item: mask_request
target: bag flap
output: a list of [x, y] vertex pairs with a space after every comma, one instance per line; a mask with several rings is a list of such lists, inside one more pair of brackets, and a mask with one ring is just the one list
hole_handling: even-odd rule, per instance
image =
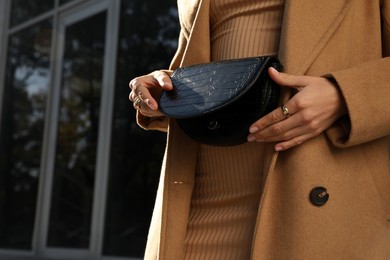
[[231, 60], [202, 64], [179, 68], [174, 71], [171, 77], [173, 85], [173, 91], [163, 91], [162, 95], [159, 101], [160, 110], [169, 117], [178, 119], [196, 117], [215, 111], [232, 102], [244, 94], [254, 83], [265, 68], [272, 56], [259, 57]]

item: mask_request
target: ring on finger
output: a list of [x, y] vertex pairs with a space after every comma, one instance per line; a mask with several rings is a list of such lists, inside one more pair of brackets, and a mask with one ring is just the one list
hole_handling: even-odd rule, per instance
[[284, 118], [287, 118], [291, 116], [291, 115], [288, 109], [285, 105], [282, 105], [281, 108], [282, 111], [284, 116], [286, 117]]
[[140, 97], [137, 96], [134, 101], [134, 106], [138, 109], [140, 109], [140, 105], [142, 101]]

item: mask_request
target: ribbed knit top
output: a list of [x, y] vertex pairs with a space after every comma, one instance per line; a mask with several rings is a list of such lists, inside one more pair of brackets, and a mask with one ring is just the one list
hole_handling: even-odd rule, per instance
[[284, 0], [210, 0], [210, 15], [212, 59], [215, 60], [250, 57], [252, 56], [263, 55], [277, 54], [278, 49], [284, 4]]
[[[200, 145], [195, 182], [185, 243], [186, 249], [185, 259], [191, 260], [242, 259], [250, 259], [251, 249], [257, 214], [263, 174], [265, 153], [270, 152], [265, 150], [261, 143], [246, 143], [241, 145], [229, 147], [220, 147], [205, 145]], [[220, 60], [273, 54], [277, 54], [283, 13], [284, 0], [210, 0], [211, 60]]]

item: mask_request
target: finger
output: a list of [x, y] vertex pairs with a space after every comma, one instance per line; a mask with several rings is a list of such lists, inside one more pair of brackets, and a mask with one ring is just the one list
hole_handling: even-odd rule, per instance
[[[281, 107], [279, 107], [274, 110], [260, 119], [250, 126], [249, 131], [252, 134], [261, 131], [267, 127], [275, 124], [286, 119], [286, 116], [283, 111]], [[288, 106], [287, 104], [283, 106], [288, 109], [289, 114], [293, 116], [293, 114], [290, 108], [287, 108]]]
[[142, 102], [147, 104], [152, 110], [157, 110], [158, 105], [157, 104], [156, 100], [155, 100], [150, 92], [150, 91], [144, 84], [139, 81], [132, 81], [130, 84], [132, 90], [130, 94], [129, 99], [134, 102], [137, 98], [137, 97], [141, 99]]
[[[143, 101], [138, 97], [136, 97], [134, 103], [133, 102], [133, 107], [141, 114], [148, 117], [160, 117], [165, 115], [160, 111], [158, 110], [153, 110], [149, 108], [151, 107], [147, 105], [147, 102]], [[137, 101], [138, 100], [140, 101]]]
[[160, 117], [165, 115], [160, 111], [158, 110], [152, 110], [145, 104], [141, 104], [140, 109], [138, 109], [138, 112], [143, 115], [147, 117]]
[[[131, 91], [129, 95], [129, 100], [132, 102], [134, 102], [137, 97], [141, 98], [141, 100], [145, 99], [143, 97], [143, 95], [141, 91], [140, 90], [137, 94], [135, 91]], [[137, 88], [135, 89], [139, 90], [141, 86], [137, 86]]]
[[173, 87], [171, 79], [165, 72], [161, 71], [156, 71], [151, 73], [155, 79], [158, 83], [163, 89], [168, 91], [173, 89]]
[[129, 100], [132, 102], [134, 102], [134, 97], [133, 92], [130, 92], [129, 96]]
[[[290, 140], [297, 137], [298, 136], [307, 134], [308, 132], [305, 126], [297, 125], [294, 127], [289, 127], [290, 124], [285, 127], [283, 126], [279, 128], [282, 129], [286, 128], [285, 132], [284, 130], [277, 134], [276, 135], [277, 131], [270, 130], [270, 131], [266, 133], [262, 133], [250, 134], [248, 137], [248, 141], [267, 142], [280, 142]], [[288, 121], [295, 122], [291, 120], [290, 120]]]
[[268, 70], [269, 75], [273, 81], [280, 85], [293, 88], [299, 89], [309, 84], [308, 77], [306, 76], [301, 76], [293, 75], [281, 72], [278, 72], [275, 68], [271, 67]]
[[151, 73], [150, 74], [134, 78], [129, 83], [129, 88], [133, 91], [137, 93], [140, 92], [136, 89], [141, 86], [158, 86], [166, 90], [171, 90], [172, 88], [172, 82], [170, 78], [165, 72], [161, 71], [155, 71]]
[[134, 99], [133, 106], [136, 110], [141, 110], [141, 107], [144, 102], [142, 101], [140, 97], [137, 97]]
[[275, 151], [283, 151], [299, 145], [306, 141], [310, 139], [315, 136], [312, 134], [308, 134], [304, 135], [301, 135], [294, 138], [293, 139], [282, 142], [279, 143], [275, 145]]
[[[169, 76], [165, 72], [161, 71], [156, 71], [147, 75], [135, 78], [129, 82], [129, 87], [132, 91], [129, 98], [132, 102], [138, 96], [153, 110], [158, 110], [158, 104], [154, 97], [154, 96], [158, 96], [162, 89], [169, 91], [173, 88], [171, 80]], [[161, 89], [156, 88], [157, 86], [162, 88]]]
[[136, 79], [131, 80], [129, 84], [129, 87], [134, 94], [134, 95], [138, 96], [138, 92], [139, 94], [141, 90], [140, 89], [144, 87], [145, 89], [147, 82], [145, 79], [138, 78], [134, 78]]
[[141, 91], [139, 91], [137, 96], [141, 99], [142, 103], [146, 103], [145, 104], [150, 107], [149, 108], [153, 110], [157, 110], [158, 105], [156, 100], [154, 99], [152, 95], [146, 87], [141, 86], [139, 89]]

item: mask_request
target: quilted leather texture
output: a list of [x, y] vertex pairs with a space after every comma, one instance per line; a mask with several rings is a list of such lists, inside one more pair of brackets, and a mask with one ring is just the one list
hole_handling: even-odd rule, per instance
[[191, 66], [176, 69], [171, 76], [174, 88], [174, 90], [169, 92], [164, 92], [160, 99], [160, 108], [165, 115], [174, 118], [189, 118], [199, 116], [217, 110], [222, 107], [227, 105], [244, 94], [257, 79], [262, 68], [270, 57], [258, 57], [254, 58], [231, 60]]

